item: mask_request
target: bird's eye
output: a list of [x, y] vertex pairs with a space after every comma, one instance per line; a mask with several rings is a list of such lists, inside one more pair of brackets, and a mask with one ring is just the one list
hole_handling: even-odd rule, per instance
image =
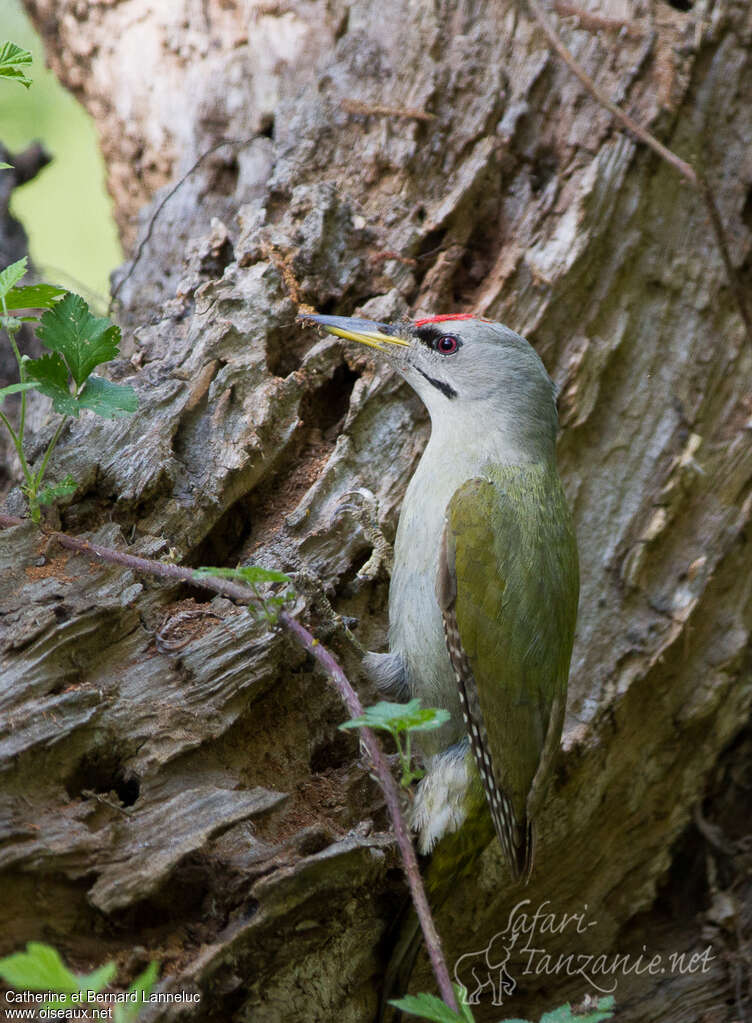
[[453, 335], [443, 335], [438, 338], [435, 344], [435, 347], [438, 352], [444, 355], [450, 355], [455, 353], [458, 349], [460, 345], [458, 338]]

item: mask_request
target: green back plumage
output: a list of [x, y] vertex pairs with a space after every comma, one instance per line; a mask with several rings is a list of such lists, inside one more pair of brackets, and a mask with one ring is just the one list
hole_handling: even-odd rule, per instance
[[446, 558], [456, 591], [454, 605], [460, 641], [472, 672], [492, 762], [494, 780], [511, 804], [518, 823], [526, 821], [531, 790], [540, 790], [559, 739], [564, 713], [566, 687], [577, 611], [579, 583], [576, 543], [562, 488], [553, 464], [540, 464], [492, 467], [482, 478], [472, 478], [456, 491], [447, 507]]

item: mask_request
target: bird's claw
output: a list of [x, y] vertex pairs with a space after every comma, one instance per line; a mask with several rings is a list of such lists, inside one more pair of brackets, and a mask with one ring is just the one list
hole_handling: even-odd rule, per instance
[[[374, 494], [368, 488], [362, 487], [344, 493], [337, 507], [338, 511], [348, 511], [360, 526], [366, 539], [371, 546], [372, 552], [369, 558], [357, 573], [352, 585], [355, 592], [366, 584], [374, 581], [382, 574], [388, 579], [391, 575], [393, 564], [393, 547], [386, 538], [379, 524], [378, 502]], [[356, 498], [357, 500], [345, 500], [348, 498]]]

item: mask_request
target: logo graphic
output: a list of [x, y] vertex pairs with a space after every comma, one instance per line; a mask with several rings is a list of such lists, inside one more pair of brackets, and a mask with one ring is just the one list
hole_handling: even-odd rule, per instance
[[[463, 993], [463, 1001], [469, 1005], [476, 1005], [480, 1003], [482, 992], [490, 988], [492, 992], [492, 1004], [499, 1007], [504, 1003], [504, 997], [512, 996], [517, 983], [507, 970], [507, 964], [517, 940], [517, 934], [507, 935], [501, 932], [493, 936], [485, 948], [479, 951], [466, 953], [460, 956], [455, 963], [454, 972], [455, 980]], [[499, 939], [506, 938], [505, 942]], [[472, 981], [474, 985], [471, 990]]]
[[546, 945], [555, 936], [559, 946], [561, 934], [571, 936], [572, 944], [577, 945], [576, 935], [586, 934], [598, 922], [587, 918], [587, 904], [580, 913], [555, 913], [547, 899], [533, 910], [530, 899], [523, 899], [510, 911], [505, 928], [494, 935], [483, 949], [462, 954], [454, 965], [454, 979], [460, 987], [464, 1004], [476, 1005], [489, 995], [494, 1006], [501, 1006], [515, 991], [519, 976], [558, 975], [572, 977], [578, 976], [597, 993], [603, 995], [615, 994], [620, 976], [707, 973], [715, 957], [710, 944], [703, 951], [685, 952], [649, 952], [646, 946], [637, 954], [614, 952], [596, 955], [582, 952], [549, 952]]

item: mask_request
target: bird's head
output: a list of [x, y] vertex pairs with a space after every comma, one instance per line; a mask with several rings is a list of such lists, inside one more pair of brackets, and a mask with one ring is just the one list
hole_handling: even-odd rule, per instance
[[421, 398], [430, 413], [433, 425], [460, 422], [479, 431], [497, 426], [516, 437], [528, 449], [553, 449], [557, 425], [554, 386], [538, 355], [525, 339], [501, 324], [473, 316], [455, 314], [390, 324], [363, 319], [303, 313], [298, 319], [319, 325], [331, 334], [377, 349], [396, 370], [401, 373]]

